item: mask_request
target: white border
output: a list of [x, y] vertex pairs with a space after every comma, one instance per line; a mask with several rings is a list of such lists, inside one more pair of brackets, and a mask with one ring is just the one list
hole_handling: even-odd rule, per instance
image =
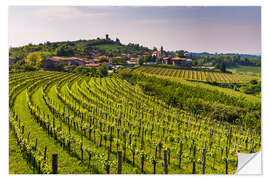
[[[1, 106], [0, 106], [2, 115], [0, 128], [1, 136], [1, 145], [2, 143], [1, 152], [1, 178], [5, 179], [8, 178], [12, 179], [15, 178], [30, 179], [35, 178], [44, 179], [49, 177], [47, 176], [34, 176], [8, 175], [8, 67], [8, 14], [8, 6], [11, 5], [112, 5], [116, 6], [121, 5], [161, 6], [175, 5], [188, 6], [262, 6], [262, 57], [263, 61], [262, 66], [262, 109], [262, 120], [263, 135], [262, 139], [263, 153], [263, 176], [227, 176], [219, 175], [218, 177], [214, 175], [208, 175], [204, 176], [200, 175], [168, 175], [166, 178], [178, 179], [187, 178], [193, 179], [198, 178], [206, 179], [227, 178], [259, 179], [269, 177], [270, 172], [269, 170], [269, 164], [266, 159], [270, 160], [269, 153], [269, 136], [270, 120], [268, 110], [270, 106], [270, 91], [268, 79], [270, 71], [268, 70], [270, 61], [270, 46], [269, 41], [270, 25], [269, 21], [270, 15], [270, 4], [268, 0], [165, 0], [142, 0], [144, 1], [136, 0], [108, 0], [104, 1], [98, 0], [34, 0], [11, 0], [9, 1], [5, 0], [1, 4], [0, 8], [1, 28], [1, 46], [0, 44], [1, 51], [0, 55], [2, 64], [1, 65], [1, 84], [3, 87], [0, 92]], [[115, 175], [111, 176], [101, 175], [79, 175], [81, 176], [73, 175], [69, 176], [66, 175], [62, 176], [51, 176], [48, 178], [61, 178], [72, 179], [77, 178], [88, 179], [94, 179], [98, 178], [105, 179], [109, 178], [112, 179], [124, 179], [151, 178], [163, 179], [165, 177], [161, 175], [157, 176], [143, 175], [129, 175], [119, 176]]]

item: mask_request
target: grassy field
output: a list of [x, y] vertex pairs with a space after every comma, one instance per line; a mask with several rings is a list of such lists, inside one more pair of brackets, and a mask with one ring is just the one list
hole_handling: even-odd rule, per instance
[[[58, 174], [117, 174], [118, 154], [122, 153], [122, 174], [161, 174], [165, 173], [166, 166], [169, 174], [182, 174], [201, 173], [204, 167], [206, 174], [233, 174], [236, 169], [236, 159], [237, 151], [244, 152], [257, 152], [260, 148], [260, 132], [255, 129], [251, 129], [244, 124], [234, 124], [218, 119], [214, 119], [210, 116], [204, 116], [171, 106], [157, 97], [147, 95], [141, 88], [117, 77], [97, 78], [91, 78], [70, 73], [50, 72], [42, 72], [20, 73], [9, 74], [10, 116], [9, 120], [10, 126], [10, 173], [52, 173], [52, 153], [58, 153]], [[238, 96], [238, 94], [231, 94], [230, 96]], [[16, 168], [19, 163], [22, 168]]]
[[227, 70], [233, 72], [231, 73], [242, 74], [257, 76], [260, 75], [261, 71], [261, 67], [257, 66], [236, 66], [238, 67], [227, 68]]

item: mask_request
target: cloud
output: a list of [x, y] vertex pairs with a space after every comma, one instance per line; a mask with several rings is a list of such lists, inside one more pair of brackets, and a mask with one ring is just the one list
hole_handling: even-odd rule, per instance
[[169, 23], [169, 20], [167, 19], [145, 19], [141, 20], [135, 21], [135, 23], [146, 25], [151, 24], [165, 24]]
[[29, 16], [30, 15], [33, 16], [37, 16], [42, 18], [46, 18], [50, 20], [71, 20], [87, 18], [96, 17], [102, 17], [107, 16], [110, 14], [108, 13], [99, 13], [95, 12], [81, 11], [78, 7], [66, 6], [49, 6], [47, 7], [43, 7], [37, 10], [30, 12]]

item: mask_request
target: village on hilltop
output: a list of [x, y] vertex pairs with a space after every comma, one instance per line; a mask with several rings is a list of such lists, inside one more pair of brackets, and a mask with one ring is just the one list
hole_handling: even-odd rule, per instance
[[[60, 65], [65, 66], [81, 66], [89, 68], [94, 67], [98, 67], [104, 65], [110, 70], [114, 69], [118, 69], [120, 65], [127, 66], [133, 66], [139, 64], [166, 64], [176, 66], [192, 67], [192, 62], [191, 53], [186, 51], [182, 51], [180, 56], [179, 53], [173, 52], [168, 53], [164, 51], [162, 45], [160, 50], [154, 49], [147, 52], [142, 52], [141, 54], [135, 53], [122, 53], [115, 56], [113, 55], [109, 55], [105, 53], [101, 54], [94, 51], [88, 52], [89, 56], [88, 58], [84, 57], [72, 56], [69, 57], [63, 56], [52, 55], [43, 59], [42, 65], [44, 70], [56, 70]], [[10, 55], [9, 60], [9, 64], [11, 65], [16, 63], [16, 59]], [[110, 40], [108, 33], [105, 40]], [[120, 42], [117, 38], [115, 42]]]

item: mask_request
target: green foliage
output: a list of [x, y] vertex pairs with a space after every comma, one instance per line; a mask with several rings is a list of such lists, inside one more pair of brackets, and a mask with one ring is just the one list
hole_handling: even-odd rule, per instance
[[179, 57], [184, 58], [185, 56], [184, 57], [184, 52], [185, 51], [181, 50], [177, 52], [177, 57]]
[[25, 59], [25, 62], [30, 65], [36, 65], [38, 68], [42, 63], [42, 61], [51, 56], [52, 56], [52, 53], [48, 52], [31, 52], [33, 53], [29, 53]]
[[37, 69], [37, 67], [32, 65], [26, 64], [24, 64], [20, 65], [16, 64], [14, 65], [9, 65], [9, 72], [21, 72], [36, 71]]
[[201, 68], [179, 67], [177, 67], [169, 65], [145, 65], [139, 68], [136, 68], [136, 72], [144, 73], [150, 75], [156, 75], [161, 77], [164, 78], [170, 79], [175, 81], [179, 81], [183, 79], [194, 80], [199, 81], [216, 82], [233, 83], [240, 82], [247, 82], [251, 80], [252, 79], [256, 78], [260, 79], [257, 77], [246, 75], [241, 75], [229, 73], [222, 73], [212, 70], [205, 69]]
[[258, 76], [258, 75], [260, 76], [261, 71], [261, 67], [259, 66], [249, 66], [235, 65], [237, 66], [228, 67], [227, 70], [233, 72], [231, 73], [242, 74], [253, 75]]
[[260, 110], [261, 107], [259, 103], [255, 103], [247, 101], [244, 97], [231, 96], [215, 90], [204, 89], [203, 87], [195, 86], [189, 86], [186, 84], [174, 82], [167, 80], [154, 77], [148, 77], [143, 75], [127, 73], [128, 72], [121, 72], [120, 74], [122, 78], [124, 78], [130, 81], [135, 84], [138, 84], [147, 94], [157, 96], [162, 99], [169, 104], [191, 112], [196, 114], [207, 115], [211, 115], [213, 118], [220, 119], [230, 122], [235, 122], [236, 119], [246, 119], [246, 112], [254, 112], [255, 116], [257, 120], [256, 122], [252, 121], [252, 122], [249, 121], [245, 122], [252, 126], [256, 127], [260, 126], [260, 116], [255, 112]]
[[108, 70], [106, 65], [101, 65], [103, 66], [99, 66], [97, 69], [97, 73], [98, 72], [100, 77], [106, 77], [108, 74]]
[[138, 61], [139, 66], [140, 65], [143, 65], [144, 61], [144, 60], [141, 56]]
[[96, 68], [97, 67], [91, 67], [89, 68], [81, 66], [77, 66], [76, 68], [71, 71], [72, 72], [74, 73], [83, 75], [93, 77], [104, 77], [108, 76], [108, 70], [106, 65], [103, 65]]
[[261, 81], [253, 80], [251, 80], [248, 84], [244, 85], [241, 88], [240, 86], [240, 91], [241, 91], [247, 94], [252, 94], [259, 95], [260, 97], [261, 93]]
[[224, 62], [219, 63], [215, 64], [215, 68], [220, 70], [221, 72], [225, 73], [226, 71], [226, 66]]
[[19, 47], [13, 47], [9, 49], [9, 55], [15, 58], [16, 61], [25, 59], [25, 58], [29, 53], [38, 51], [43, 52], [50, 52], [59, 56], [76, 56], [80, 57], [91, 58], [95, 54], [100, 55], [117, 56], [123, 54], [142, 54], [150, 52], [151, 50], [138, 44], [129, 43], [128, 45], [121, 44], [118, 38], [114, 41], [110, 39], [101, 39], [97, 38], [99, 39], [85, 40], [70, 41], [56, 42], [48, 42], [42, 43], [35, 45], [31, 44]]
[[[72, 73], [67, 73], [39, 71], [40, 72], [14, 73], [10, 74], [9, 85], [10, 131], [14, 130], [14, 124], [20, 124], [24, 126], [24, 133], [20, 133], [22, 128], [15, 128], [17, 133], [20, 147], [27, 147], [25, 155], [34, 154], [31, 158], [24, 156], [24, 160], [28, 159], [33, 162], [38, 161], [42, 162], [42, 173], [51, 172], [51, 156], [53, 152], [58, 152], [59, 174], [103, 174], [109, 172], [113, 174], [117, 172], [117, 151], [121, 149], [123, 156], [126, 150], [125, 157], [122, 162], [122, 174], [129, 174], [142, 173], [140, 167], [144, 164], [144, 173], [153, 174], [153, 167], [155, 163], [157, 175], [163, 173], [163, 150], [167, 149], [169, 167], [169, 174], [192, 173], [192, 162], [196, 163], [196, 173], [200, 173], [202, 148], [206, 148], [206, 174], [224, 174], [225, 167], [224, 160], [228, 159], [229, 174], [234, 174], [236, 166], [237, 149], [241, 152], [250, 152], [253, 148], [256, 153], [260, 148], [260, 131], [245, 123], [251, 121], [256, 122], [258, 117], [255, 117], [253, 111], [248, 112], [245, 120], [236, 125], [207, 116], [192, 113], [169, 105], [158, 96], [148, 96], [136, 84], [132, 85], [131, 79], [138, 80], [153, 92], [155, 91], [155, 79], [144, 80], [145, 77], [129, 75], [125, 76], [130, 78], [127, 82], [116, 77], [104, 78], [89, 77]], [[189, 97], [189, 102], [199, 101], [190, 107], [194, 109], [204, 107], [204, 97], [198, 98]], [[165, 92], [170, 87], [172, 91], [179, 87], [168, 82], [160, 81], [165, 90], [160, 89], [161, 93]], [[230, 141], [230, 146], [228, 156], [225, 155], [225, 149]], [[47, 149], [47, 160], [43, 160], [44, 150], [45, 145]], [[193, 147], [197, 149], [196, 156], [191, 155]], [[170, 99], [178, 104], [178, 97], [173, 99], [170, 92]], [[37, 149], [33, 149], [36, 138], [38, 138]], [[216, 109], [217, 115], [222, 110], [223, 106]], [[36, 170], [39, 169], [32, 163], [28, 163]], [[107, 152], [111, 143], [111, 153]], [[178, 165], [181, 160], [181, 169]]]
[[84, 75], [89, 75], [89, 70], [91, 70], [82, 66], [77, 66], [73, 71], [73, 72]]
[[72, 71], [76, 68], [74, 66], [70, 65], [65, 65], [67, 66], [63, 66], [65, 67], [63, 68], [65, 72], [74, 72]]
[[73, 47], [69, 46], [60, 46], [60, 47], [56, 49], [56, 55], [59, 56], [63, 56], [67, 57], [74, 56], [75, 54], [75, 49]]
[[195, 63], [199, 65], [210, 65], [214, 66], [217, 64], [221, 64], [223, 61], [227, 67], [234, 68], [240, 65], [241, 66], [254, 66], [256, 67], [261, 66], [261, 60], [253, 58], [242, 58], [238, 55], [231, 56], [225, 55], [223, 56], [219, 56], [201, 57], [193, 57], [193, 63]]
[[150, 53], [145, 56], [144, 57], [144, 62], [156, 62], [156, 56], [152, 56], [152, 54]]
[[124, 56], [120, 58], [112, 58], [112, 64], [115, 65], [125, 65], [127, 63], [128, 59], [128, 57], [126, 56]]
[[102, 57], [99, 59], [99, 63], [108, 62], [109, 62], [108, 58]]

